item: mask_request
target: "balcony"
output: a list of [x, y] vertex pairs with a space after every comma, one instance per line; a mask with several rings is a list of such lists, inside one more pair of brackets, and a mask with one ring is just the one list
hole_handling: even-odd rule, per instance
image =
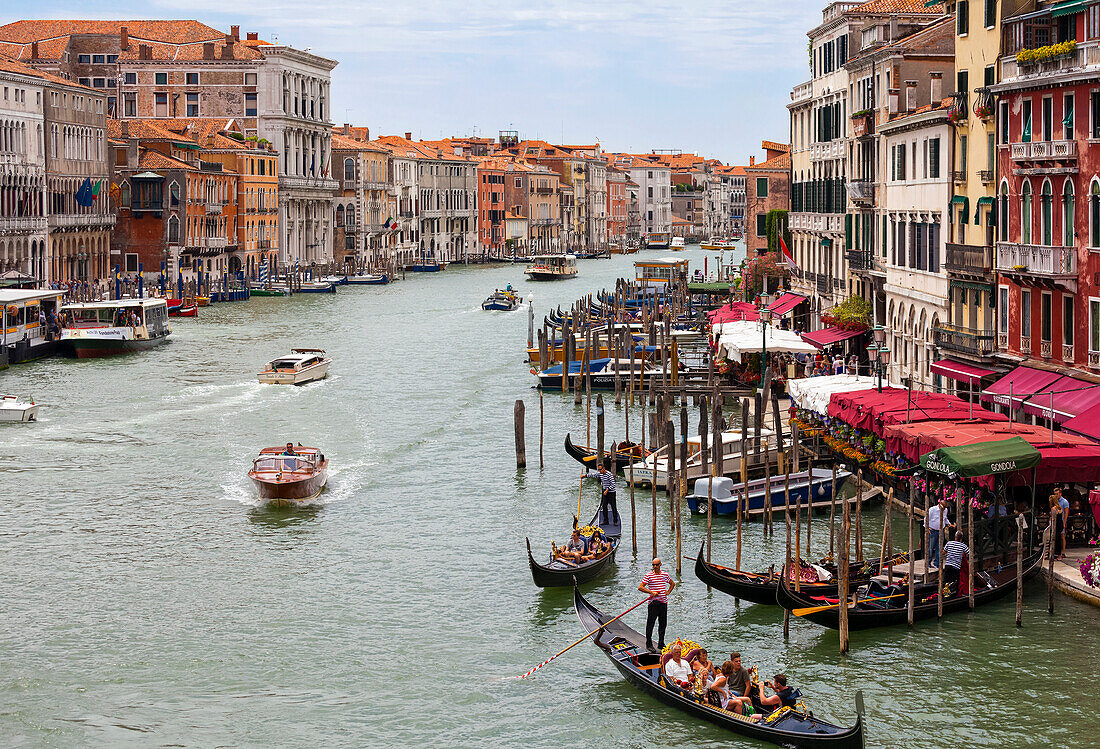
[[257, 249], [262, 250], [267, 250], [273, 248], [273, 244], [272, 240], [262, 239], [257, 241], [256, 245]]
[[873, 135], [875, 131], [875, 120], [873, 112], [864, 112], [853, 116], [851, 120], [852, 133], [854, 137], [860, 138]]
[[850, 250], [846, 253], [849, 269], [854, 272], [874, 270], [874, 260], [871, 252], [864, 250]]
[[941, 348], [975, 356], [990, 356], [996, 349], [996, 336], [993, 330], [976, 329], [945, 324], [940, 324], [933, 328], [933, 336], [935, 344]]
[[978, 173], [983, 184], [991, 184], [994, 180], [994, 170], [983, 170]]
[[816, 289], [818, 294], [823, 295], [828, 295], [831, 291], [831, 285], [829, 277], [825, 274], [818, 274], [816, 280]]
[[40, 217], [14, 217], [8, 218], [0, 217], [0, 235], [41, 232], [45, 232], [47, 228], [47, 219], [44, 215]]
[[969, 109], [968, 92], [964, 91], [957, 91], [951, 95], [952, 103], [950, 107], [949, 114], [952, 120], [956, 120], [960, 119], [964, 120], [968, 117]]
[[966, 172], [961, 170], [954, 170], [950, 172], [951, 181], [955, 183], [962, 183], [966, 181]]
[[1010, 275], [1027, 276], [1048, 280], [1055, 280], [1076, 282], [1077, 274], [1077, 266], [1076, 249], [1072, 247], [1035, 245], [998, 242], [996, 246], [996, 271]]
[[1056, 141], [1036, 141], [1025, 143], [1010, 143], [1010, 154], [1013, 161], [1065, 161], [1077, 159], [1077, 143], [1073, 140], [1060, 140]]
[[993, 247], [946, 243], [946, 249], [944, 267], [946, 272], [988, 278], [993, 270]]
[[1040, 354], [1043, 359], [1051, 359], [1052, 357], [1053, 345], [1051, 341], [1041, 340], [1040, 343]]
[[[88, 228], [110, 228], [116, 224], [116, 214], [57, 214], [51, 213], [48, 217], [48, 225], [55, 227]], [[163, 208], [158, 204], [150, 209], [135, 208], [134, 210], [151, 210], [159, 213]]]
[[357, 226], [356, 222], [352, 221], [347, 221], [344, 225], [345, 234], [354, 234], [357, 230]]
[[810, 100], [813, 95], [813, 88], [812, 81], [808, 81], [797, 85], [791, 90], [791, 101], [797, 103]]
[[861, 180], [848, 182], [846, 185], [849, 199], [855, 204], [873, 207], [875, 188], [875, 183], [868, 181]]
[[987, 86], [974, 89], [977, 96], [974, 105], [974, 114], [983, 120], [987, 120], [993, 116], [994, 112], [994, 97]]
[[221, 215], [223, 211], [223, 203], [216, 201], [212, 201], [205, 204], [205, 211], [206, 215]]
[[1090, 65], [1095, 62], [1093, 58], [1096, 51], [1095, 43], [1079, 44], [1074, 51], [1056, 58], [1039, 62], [1027, 63], [1019, 63], [1014, 55], [1004, 57], [1001, 61], [1002, 73], [1001, 78], [1002, 82], [1007, 82], [1042, 77], [1082, 67], [1086, 60]]
[[1091, 368], [1096, 368], [1100, 369], [1100, 351], [1094, 351], [1090, 350], [1088, 353], [1088, 366]]
[[1062, 344], [1062, 360], [1067, 363], [1073, 363], [1074, 359], [1074, 348], [1073, 344]]

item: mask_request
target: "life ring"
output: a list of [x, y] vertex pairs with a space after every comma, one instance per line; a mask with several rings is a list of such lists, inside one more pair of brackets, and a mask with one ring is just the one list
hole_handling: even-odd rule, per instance
[[13, 317], [18, 314], [18, 307], [13, 304], [9, 304], [6, 308], [6, 312], [9, 317]]

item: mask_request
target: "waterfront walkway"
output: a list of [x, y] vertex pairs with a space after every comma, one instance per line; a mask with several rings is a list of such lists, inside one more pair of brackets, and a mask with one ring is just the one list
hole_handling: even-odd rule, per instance
[[[1063, 593], [1083, 602], [1100, 607], [1100, 589], [1091, 586], [1085, 582], [1080, 573], [1080, 564], [1087, 556], [1100, 550], [1095, 547], [1066, 548], [1065, 559], [1054, 561], [1053, 573], [1055, 588]], [[1049, 574], [1049, 562], [1044, 562], [1042, 573], [1045, 580]]]

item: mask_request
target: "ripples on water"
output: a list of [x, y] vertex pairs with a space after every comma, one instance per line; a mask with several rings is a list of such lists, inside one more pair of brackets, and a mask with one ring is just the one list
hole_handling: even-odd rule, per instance
[[[633, 258], [582, 262], [580, 279], [554, 284], [524, 284], [520, 267], [453, 268], [392, 285], [210, 307], [196, 320], [173, 320], [172, 344], [138, 356], [102, 361], [49, 360], [2, 373], [4, 391], [32, 395], [43, 405], [38, 425], [0, 427], [5, 502], [1, 514], [0, 745], [575, 746], [581, 735], [607, 746], [724, 746], [748, 742], [667, 709], [629, 687], [594, 646], [579, 646], [527, 681], [508, 680], [580, 636], [569, 591], [533, 588], [522, 539], [544, 554], [550, 539], [564, 540], [576, 505], [579, 468], [560, 448], [566, 431], [584, 437], [584, 410], [562, 395], [546, 395], [546, 468], [538, 469], [538, 397], [523, 359], [527, 313], [484, 314], [479, 301], [509, 281], [534, 298], [538, 315], [628, 274]], [[1096, 612], [1059, 596], [1056, 617], [1047, 618], [1041, 586], [1030, 587], [1024, 629], [1014, 628], [1012, 601], [940, 624], [853, 634], [851, 655], [838, 657], [835, 634], [796, 620], [784, 644], [777, 612], [708, 593], [687, 565], [670, 607], [671, 636], [690, 635], [721, 655], [737, 648], [764, 673], [785, 670], [820, 713], [850, 723], [855, 689], [867, 692], [870, 746], [1085, 746], [1093, 743]], [[245, 472], [258, 447], [290, 440], [322, 446], [332, 463], [330, 486], [310, 507], [290, 511], [259, 507]], [[595, 604], [615, 613], [632, 604], [648, 562], [650, 515], [647, 496], [638, 498], [639, 557], [633, 560], [628, 537], [612, 574], [585, 589]], [[253, 374], [268, 358], [300, 345], [325, 347], [335, 359], [329, 379], [295, 389], [257, 385]], [[755, 524], [745, 533], [745, 566], [766, 566], [782, 556], [783, 532], [766, 540]], [[512, 404], [526, 400], [529, 469], [516, 474], [512, 441]], [[659, 551], [670, 564], [674, 555], [664, 495], [658, 502]], [[683, 552], [694, 556], [706, 524], [685, 514]], [[732, 559], [731, 524], [715, 522], [715, 560]], [[621, 438], [623, 412], [608, 404], [608, 441]], [[882, 511], [869, 512], [867, 537], [877, 539]], [[598, 491], [586, 486], [583, 512], [593, 511]]]

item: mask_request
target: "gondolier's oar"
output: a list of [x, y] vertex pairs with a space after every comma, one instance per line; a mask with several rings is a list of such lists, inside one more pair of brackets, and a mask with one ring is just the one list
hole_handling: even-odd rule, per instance
[[[792, 613], [796, 616], [800, 616], [839, 607], [840, 603], [821, 606], [801, 608], [792, 610]], [[894, 594], [894, 595], [879, 597], [862, 599], [855, 601], [856, 604], [860, 603], [890, 599], [907, 595], [904, 593]]]
[[518, 679], [523, 679], [527, 678], [546, 665], [558, 657], [596, 633], [602, 631], [605, 627], [629, 613], [640, 606], [650, 601], [651, 597], [646, 598], [602, 625], [591, 631], [568, 646], [527, 671], [524, 674], [509, 678]]

